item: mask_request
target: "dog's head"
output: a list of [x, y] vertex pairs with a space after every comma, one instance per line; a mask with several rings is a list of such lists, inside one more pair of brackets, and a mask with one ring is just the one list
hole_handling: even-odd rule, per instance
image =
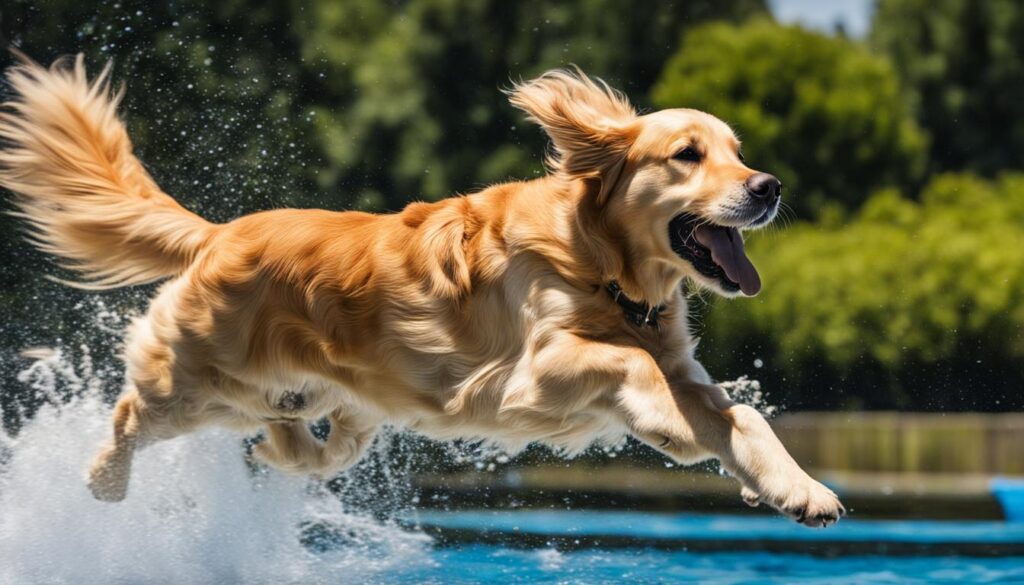
[[776, 177], [745, 166], [738, 139], [725, 122], [697, 110], [671, 109], [638, 116], [626, 98], [603, 83], [589, 79], [580, 72], [558, 70], [514, 87], [510, 92], [511, 102], [543, 127], [555, 145], [549, 165], [555, 173], [589, 182], [605, 223], [624, 237], [631, 261], [647, 267], [640, 272], [664, 275], [681, 274], [725, 296], [756, 295], [761, 286], [758, 274], [745, 252], [740, 230], [760, 228], [772, 221], [778, 210], [783, 185]]

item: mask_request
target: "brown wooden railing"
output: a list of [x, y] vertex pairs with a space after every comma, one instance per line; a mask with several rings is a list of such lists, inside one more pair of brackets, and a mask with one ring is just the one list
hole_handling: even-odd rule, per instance
[[857, 471], [1003, 474], [1024, 475], [1024, 413], [992, 414], [944, 414], [881, 412], [859, 413], [833, 412], [802, 412], [783, 415], [772, 421], [772, 425], [788, 449], [801, 464], [809, 468]]

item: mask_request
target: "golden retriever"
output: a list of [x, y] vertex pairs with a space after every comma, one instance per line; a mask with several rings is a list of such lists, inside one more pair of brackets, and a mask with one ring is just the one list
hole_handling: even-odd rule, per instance
[[[782, 183], [744, 165], [736, 135], [717, 117], [679, 108], [639, 116], [623, 95], [576, 70], [556, 70], [508, 89], [511, 103], [545, 130], [554, 145], [546, 177], [507, 183], [433, 203], [418, 202], [394, 214], [285, 209], [253, 214], [215, 225], [188, 211], [161, 190], [136, 158], [109, 86], [110, 65], [90, 83], [81, 57], [45, 68], [25, 59], [6, 74], [14, 93], [0, 122], [0, 184], [16, 194], [17, 214], [30, 226], [31, 242], [84, 275], [79, 287], [102, 289], [169, 279], [129, 330], [125, 350], [127, 384], [113, 414], [113, 438], [98, 454], [87, 481], [97, 499], [115, 501], [125, 498], [133, 452], [141, 446], [213, 424], [267, 431], [254, 455], [279, 468], [325, 475], [355, 464], [385, 422], [441, 438], [477, 438], [517, 447], [537, 441], [570, 451], [629, 434], [685, 465], [714, 457], [742, 484], [742, 496], [753, 506], [761, 500], [809, 527], [829, 525], [846, 512], [834, 493], [801, 470], [754, 408], [732, 402], [695, 359], [681, 281], [690, 280], [725, 296], [757, 294], [761, 282], [743, 247], [740, 231], [765, 225], [776, 215]], [[332, 429], [324, 442], [312, 436], [307, 422], [327, 417]]]

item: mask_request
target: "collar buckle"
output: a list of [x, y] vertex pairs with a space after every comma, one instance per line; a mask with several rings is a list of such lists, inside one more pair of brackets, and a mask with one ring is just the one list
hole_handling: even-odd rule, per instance
[[646, 303], [635, 301], [625, 296], [621, 287], [616, 281], [611, 281], [604, 287], [613, 300], [622, 308], [625, 318], [635, 326], [640, 327], [649, 326], [657, 328], [658, 324], [658, 318], [661, 312], [665, 309], [665, 305], [661, 305], [652, 307]]

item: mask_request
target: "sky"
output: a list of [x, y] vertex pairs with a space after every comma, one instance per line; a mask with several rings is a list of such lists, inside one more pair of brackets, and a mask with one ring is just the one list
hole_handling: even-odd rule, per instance
[[798, 23], [806, 27], [827, 32], [833, 31], [836, 22], [842, 22], [849, 36], [854, 37], [862, 37], [868, 32], [874, 0], [769, 0], [769, 4], [777, 20], [786, 23]]

